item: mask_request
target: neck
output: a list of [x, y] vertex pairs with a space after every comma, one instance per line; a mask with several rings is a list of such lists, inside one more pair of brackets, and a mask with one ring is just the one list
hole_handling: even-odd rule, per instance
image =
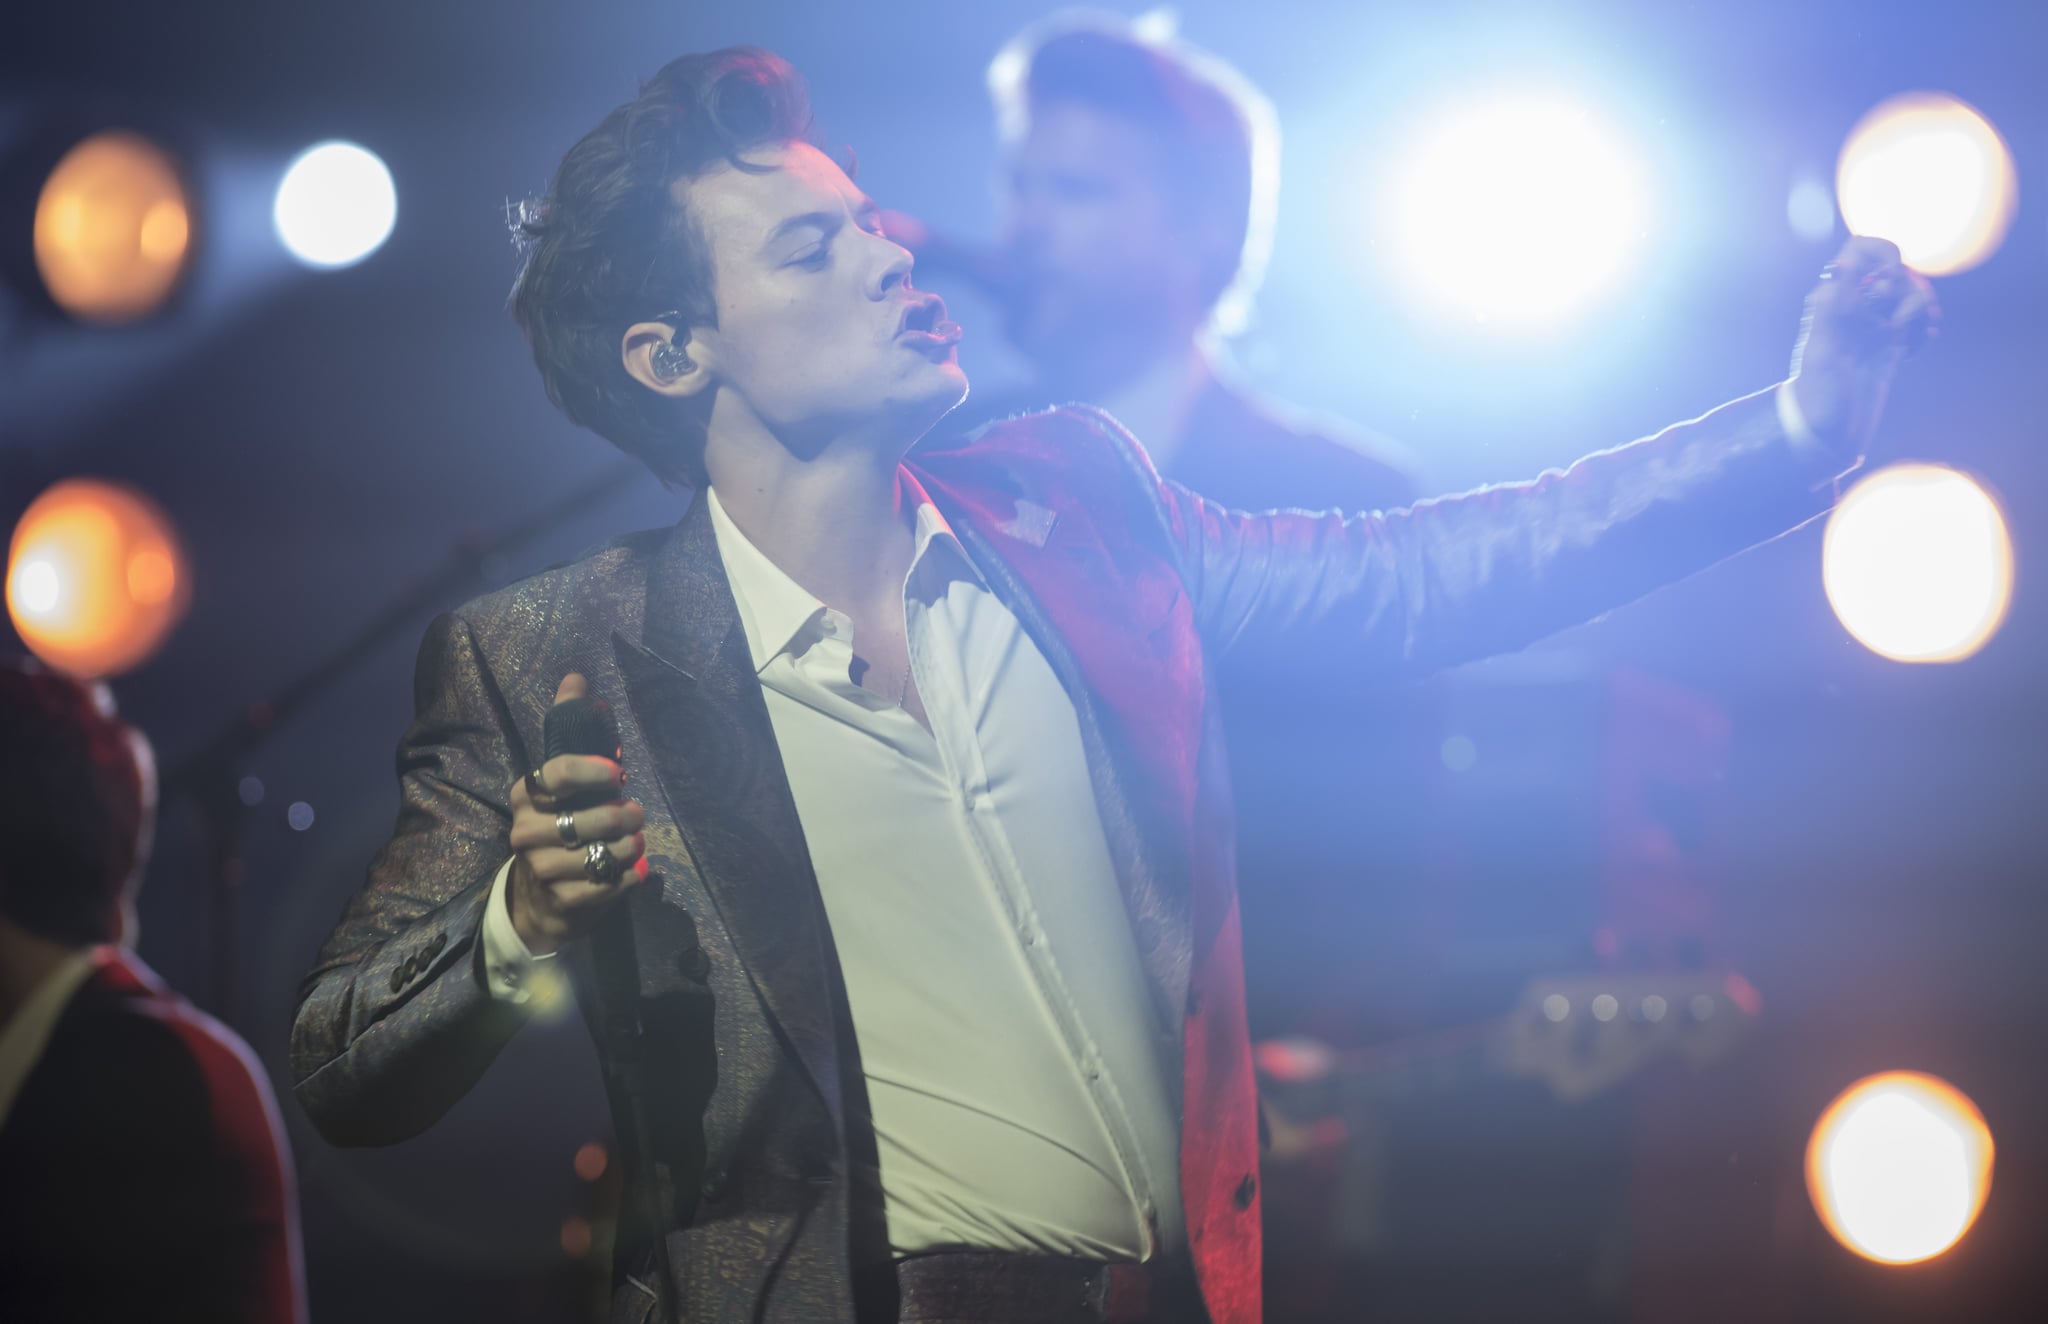
[[10, 1021], [21, 1006], [63, 962], [84, 949], [29, 932], [5, 920], [0, 920], [0, 1026]]
[[718, 446], [715, 441], [706, 451], [706, 465], [722, 506], [745, 537], [790, 578], [821, 601], [847, 610], [895, 597], [906, 573], [915, 547], [907, 512], [901, 508], [897, 476], [899, 452], [870, 444], [826, 446], [802, 457], [779, 445]]
[[1194, 401], [1213, 379], [1214, 373], [1207, 354], [1198, 344], [1186, 344], [1141, 364], [1121, 380], [1099, 386], [1085, 398], [1107, 410], [1138, 438], [1161, 470], [1168, 468], [1184, 442]]

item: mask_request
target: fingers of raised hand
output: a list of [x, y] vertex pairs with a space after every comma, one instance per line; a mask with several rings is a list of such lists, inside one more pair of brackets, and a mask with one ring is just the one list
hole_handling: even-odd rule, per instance
[[1897, 245], [1888, 240], [1871, 236], [1852, 236], [1844, 245], [1830, 265], [1843, 284], [1853, 287], [1866, 277], [1902, 268], [1902, 258]]
[[1825, 272], [1814, 294], [1814, 310], [1856, 339], [1874, 337], [1893, 347], [1916, 348], [1936, 333], [1940, 314], [1933, 287], [1926, 278], [1903, 264], [1897, 246], [1885, 239], [1860, 236], [1851, 238]]
[[1908, 348], [1917, 348], [1939, 333], [1941, 310], [1931, 282], [1917, 272], [1906, 269], [1900, 293], [1887, 321], [1887, 329], [1903, 334]]
[[536, 797], [529, 777], [521, 777], [513, 785], [509, 796], [515, 813], [528, 808], [538, 808], [552, 813], [559, 804], [612, 799], [624, 783], [619, 764], [599, 756], [564, 754], [548, 760], [536, 770], [544, 793]]

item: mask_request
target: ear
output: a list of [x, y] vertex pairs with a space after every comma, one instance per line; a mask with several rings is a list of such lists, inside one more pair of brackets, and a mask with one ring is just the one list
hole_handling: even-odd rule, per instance
[[[705, 338], [662, 322], [636, 322], [625, 331], [621, 344], [622, 362], [629, 376], [657, 393], [678, 400], [696, 397], [711, 385], [715, 375], [710, 362], [711, 350]], [[654, 351], [671, 345], [682, 351], [684, 358], [677, 371], [658, 370]]]

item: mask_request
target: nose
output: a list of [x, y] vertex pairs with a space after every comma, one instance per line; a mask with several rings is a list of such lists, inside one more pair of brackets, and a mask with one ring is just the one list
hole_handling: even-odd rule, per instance
[[871, 297], [878, 299], [886, 298], [900, 287], [909, 287], [914, 265], [914, 256], [905, 248], [886, 237], [875, 236], [882, 246], [881, 263]]

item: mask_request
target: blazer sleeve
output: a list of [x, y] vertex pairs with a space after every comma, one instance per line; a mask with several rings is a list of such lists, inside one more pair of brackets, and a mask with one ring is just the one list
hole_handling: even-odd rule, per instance
[[1795, 442], [1786, 432], [1771, 390], [1767, 389], [1633, 443], [1586, 456], [1565, 469], [1383, 513], [1278, 511], [1255, 514], [1226, 510], [1167, 480], [1158, 484], [1201, 632], [1213, 651], [1330, 670], [1350, 679], [1410, 676], [1515, 649], [1604, 613], [1808, 521], [1830, 509], [1844, 460], [1811, 442]]
[[325, 1138], [341, 1145], [391, 1144], [423, 1131], [469, 1090], [524, 1018], [522, 1008], [489, 995], [478, 954], [483, 913], [494, 876], [509, 854], [510, 784], [526, 767], [526, 749], [469, 624], [451, 613], [431, 623], [419, 655], [415, 681], [415, 717], [399, 746], [400, 810], [396, 827], [303, 983], [292, 1031], [291, 1056], [297, 1099]]

